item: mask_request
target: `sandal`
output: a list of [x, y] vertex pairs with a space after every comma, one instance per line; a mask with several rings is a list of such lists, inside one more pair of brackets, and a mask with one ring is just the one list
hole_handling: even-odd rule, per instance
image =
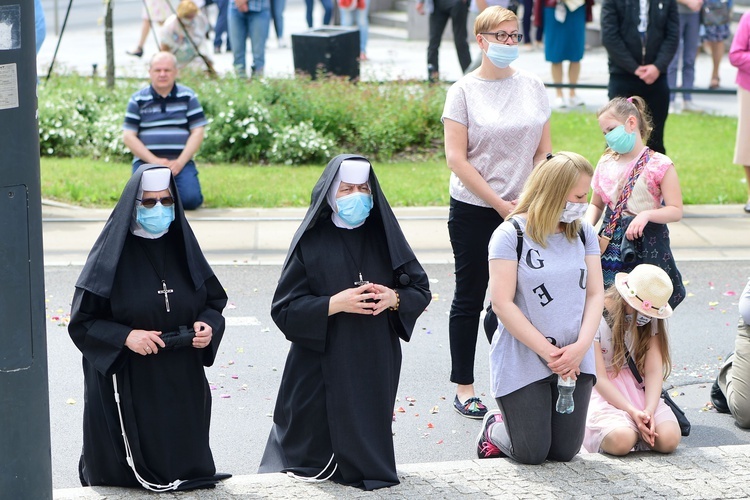
[[721, 88], [720, 87], [720, 80], [717, 76], [717, 78], [712, 78], [709, 87], [709, 89], [713, 89], [713, 90]]
[[480, 398], [476, 397], [472, 397], [468, 399], [462, 404], [456, 394], [454, 401], [454, 409], [463, 416], [474, 419], [483, 419], [487, 411], [487, 407], [482, 403]]

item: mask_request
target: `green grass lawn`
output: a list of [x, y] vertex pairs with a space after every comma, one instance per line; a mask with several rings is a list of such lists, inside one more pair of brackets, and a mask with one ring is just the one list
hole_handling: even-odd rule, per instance
[[[669, 116], [665, 140], [668, 154], [675, 164], [679, 175], [685, 204], [707, 204], [744, 203], [748, 196], [742, 167], [732, 164], [737, 118], [685, 114]], [[303, 166], [251, 166], [235, 164], [206, 164], [197, 159], [206, 207], [216, 208], [243, 207], [304, 207], [308, 205], [311, 190], [325, 165]], [[44, 198], [88, 207], [112, 207], [117, 200], [130, 174], [130, 164], [110, 163], [82, 158], [65, 158], [43, 157], [41, 163], [42, 194]], [[430, 159], [384, 163], [374, 162], [374, 168], [392, 206], [439, 206], [448, 204], [448, 171], [441, 151]], [[575, 151], [585, 156], [595, 165], [604, 147], [604, 140], [593, 113], [553, 113], [552, 124], [553, 150]]]

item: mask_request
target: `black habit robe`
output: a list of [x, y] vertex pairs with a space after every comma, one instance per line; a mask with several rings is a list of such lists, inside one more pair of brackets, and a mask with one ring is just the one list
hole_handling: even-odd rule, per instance
[[[111, 375], [116, 374], [124, 426], [138, 474], [148, 482], [163, 485], [179, 480], [187, 480], [178, 489], [210, 487], [229, 475], [217, 474], [209, 444], [211, 397], [203, 366], [212, 366], [226, 325], [222, 313], [227, 301], [225, 292], [206, 261], [186, 220], [172, 179], [171, 190], [175, 199], [175, 218], [166, 234], [156, 239], [145, 239], [131, 234], [130, 227], [142, 173], [154, 165], [143, 165], [131, 178], [91, 252], [76, 284], [69, 327], [70, 336], [83, 355], [84, 388], [83, 449], [79, 464], [80, 481], [85, 486], [101, 485], [135, 487], [141, 486], [128, 465]], [[212, 342], [202, 350], [191, 346], [165, 350], [144, 357], [124, 346], [130, 330], [139, 329], [172, 332], [183, 326], [192, 328], [195, 321], [203, 321], [213, 328]], [[162, 279], [173, 292], [168, 295], [170, 311], [166, 311], [164, 295], [156, 292], [162, 289]]]
[[[273, 300], [271, 316], [291, 344], [275, 407], [273, 425], [258, 472], [289, 472], [308, 477], [319, 475], [324, 478], [337, 466], [331, 480], [369, 490], [398, 484], [392, 436], [392, 419], [402, 360], [400, 341], [410, 339], [416, 321], [431, 299], [428, 278], [405, 239], [372, 170], [369, 178], [374, 205], [364, 225], [352, 230], [336, 227], [332, 222], [326, 196], [342, 160], [357, 156], [341, 155], [330, 161], [313, 191], [311, 206], [291, 245]], [[344, 313], [328, 316], [329, 297], [345, 289], [354, 287], [360, 272], [364, 280], [394, 288], [399, 292], [400, 303], [397, 311], [387, 310], [377, 316]]]

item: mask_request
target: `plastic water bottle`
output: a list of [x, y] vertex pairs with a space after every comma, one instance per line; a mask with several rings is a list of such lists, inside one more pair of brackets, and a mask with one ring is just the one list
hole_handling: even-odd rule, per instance
[[573, 412], [575, 407], [574, 402], [573, 395], [576, 385], [576, 381], [571, 377], [565, 380], [562, 376], [558, 376], [558, 388], [559, 394], [556, 406], [556, 412], [564, 414], [569, 414]]

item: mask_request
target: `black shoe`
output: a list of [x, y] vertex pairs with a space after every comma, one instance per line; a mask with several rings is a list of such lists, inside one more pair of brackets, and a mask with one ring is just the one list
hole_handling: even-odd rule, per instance
[[717, 412], [722, 413], [730, 413], [730, 412], [726, 398], [720, 387], [718, 383], [718, 377], [714, 382], [711, 389], [710, 394], [710, 398], [713, 405]]
[[143, 48], [141, 47], [137, 47], [137, 49], [132, 51], [126, 51], [127, 54], [133, 56], [137, 57], [139, 58], [143, 56]]

